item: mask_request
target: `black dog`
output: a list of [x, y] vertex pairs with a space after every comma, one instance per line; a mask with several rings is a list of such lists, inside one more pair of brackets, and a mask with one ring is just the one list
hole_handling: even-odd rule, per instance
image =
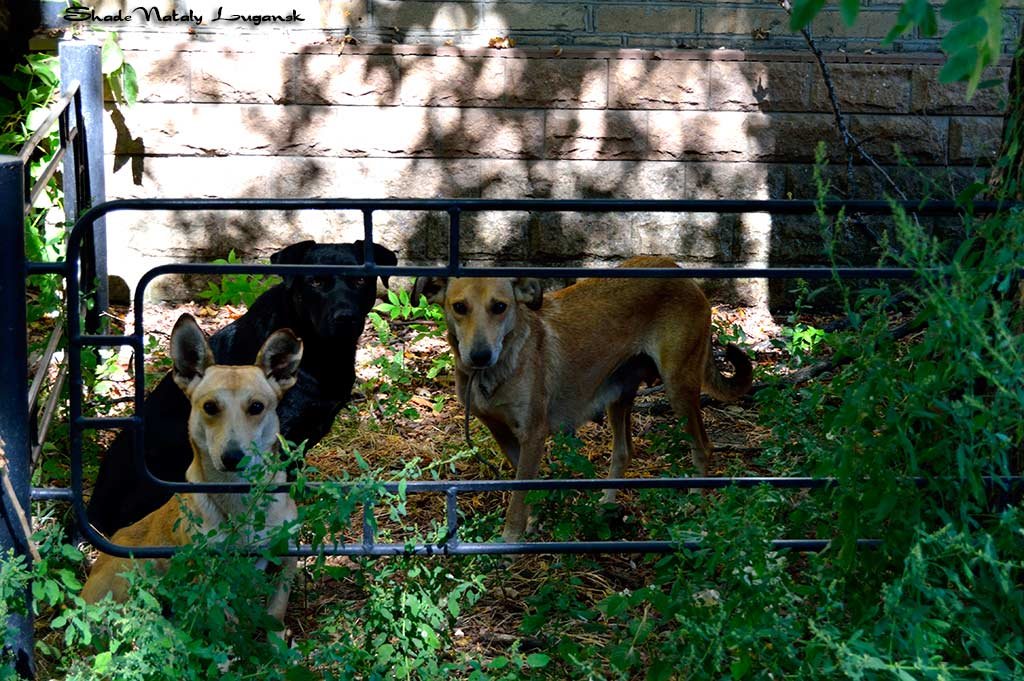
[[[349, 400], [355, 376], [354, 363], [357, 343], [376, 296], [376, 281], [372, 278], [323, 276], [289, 277], [259, 297], [243, 316], [214, 334], [209, 341], [218, 364], [251, 364], [265, 339], [278, 328], [290, 328], [303, 340], [304, 350], [297, 383], [285, 396], [277, 408], [284, 438], [311, 447], [326, 435], [339, 411]], [[88, 510], [89, 522], [107, 535], [144, 517], [167, 501], [172, 495], [160, 486], [149, 481], [135, 463], [131, 433], [123, 430], [116, 438], [103, 459]], [[190, 404], [168, 373], [147, 398], [144, 405], [145, 464], [157, 478], [183, 482], [192, 454], [187, 431]], [[364, 241], [347, 244], [317, 244], [311, 240], [289, 246], [271, 257], [271, 263], [355, 265], [364, 263]], [[378, 265], [397, 265], [396, 254], [376, 244], [373, 258]]]

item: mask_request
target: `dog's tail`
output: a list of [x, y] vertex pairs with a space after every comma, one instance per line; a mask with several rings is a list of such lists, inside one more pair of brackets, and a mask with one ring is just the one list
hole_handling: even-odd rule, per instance
[[733, 401], [747, 393], [751, 387], [753, 371], [751, 362], [744, 352], [737, 346], [730, 343], [725, 348], [727, 361], [734, 367], [733, 376], [727, 378], [721, 374], [716, 366], [712, 353], [709, 352], [705, 369], [704, 386], [707, 393], [716, 399], [723, 401]]

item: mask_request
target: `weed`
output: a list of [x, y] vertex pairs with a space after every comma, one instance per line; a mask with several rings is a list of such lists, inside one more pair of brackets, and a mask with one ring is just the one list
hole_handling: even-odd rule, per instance
[[[232, 275], [222, 275], [219, 283], [212, 281], [208, 282], [206, 288], [198, 295], [214, 306], [239, 305], [251, 306], [257, 298], [281, 281], [280, 277], [249, 274], [236, 274]], [[226, 259], [215, 259], [212, 264], [238, 264], [242, 262], [231, 249]]]
[[[406, 360], [405, 343], [400, 343], [391, 327], [396, 321], [409, 322], [409, 330], [414, 334], [408, 343], [414, 343], [423, 338], [438, 338], [445, 333], [444, 315], [439, 306], [427, 302], [423, 295], [417, 303], [410, 300], [409, 291], [388, 291], [388, 300], [378, 304], [368, 316], [380, 344], [388, 350], [372, 363], [379, 369], [380, 377], [363, 385], [364, 392], [375, 392], [382, 396], [377, 399], [383, 414], [387, 419], [398, 415], [412, 419], [418, 418], [419, 412], [408, 404], [412, 396], [411, 388], [415, 380]], [[434, 359], [425, 375], [429, 380], [448, 372], [452, 365], [452, 358], [446, 353]], [[434, 410], [440, 412], [443, 408], [445, 399], [443, 395], [437, 398], [433, 406]]]

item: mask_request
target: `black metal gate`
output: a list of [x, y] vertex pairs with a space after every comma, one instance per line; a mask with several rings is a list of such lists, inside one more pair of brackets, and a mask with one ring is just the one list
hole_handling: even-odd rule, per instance
[[[459, 250], [461, 215], [483, 211], [552, 212], [584, 212], [767, 213], [775, 215], [809, 215], [818, 209], [812, 201], [588, 200], [399, 200], [321, 199], [147, 199], [109, 201], [88, 211], [77, 223], [68, 244], [68, 262], [74, 262], [81, 252], [82, 239], [96, 220], [114, 211], [277, 210], [361, 211], [364, 219], [365, 265], [245, 265], [173, 264], [156, 267], [143, 275], [134, 294], [134, 332], [123, 336], [81, 333], [77, 308], [69, 306], [70, 409], [72, 473], [72, 501], [84, 536], [106, 554], [142, 558], [167, 557], [174, 547], [133, 547], [114, 544], [90, 527], [83, 500], [82, 435], [86, 429], [129, 429], [133, 434], [135, 457], [141, 457], [144, 447], [141, 413], [144, 396], [144, 335], [143, 302], [146, 288], [156, 277], [167, 274], [242, 274], [384, 276], [628, 277], [753, 278], [794, 278], [907, 279], [915, 276], [911, 269], [893, 267], [689, 268], [473, 267], [463, 266]], [[519, 490], [592, 489], [679, 489], [768, 486], [783, 488], [821, 488], [835, 484], [832, 479], [747, 477], [741, 478], [675, 478], [600, 480], [466, 481], [412, 481], [400, 484], [405, 493], [445, 495], [447, 531], [443, 542], [432, 544], [378, 544], [370, 518], [372, 504], [366, 505], [363, 542], [314, 549], [308, 546], [293, 547], [294, 556], [331, 555], [586, 553], [664, 553], [698, 546], [699, 542], [643, 541], [603, 541], [482, 543], [459, 540], [458, 496], [465, 493]], [[377, 266], [373, 257], [375, 211], [443, 211], [449, 218], [449, 253], [444, 266]], [[135, 416], [115, 418], [83, 417], [80, 353], [90, 348], [130, 346], [135, 352]], [[825, 212], [835, 214], [842, 210], [867, 215], [889, 215], [894, 207], [886, 201], [835, 201], [824, 204]], [[163, 481], [147, 472], [151, 480], [171, 491], [241, 492], [250, 488], [244, 483], [203, 484]], [[952, 202], [898, 203], [906, 212], [929, 216], [953, 215], [961, 210]], [[829, 545], [830, 539], [779, 539], [773, 546], [801, 551], [821, 551]], [[76, 300], [80, 287], [68, 268], [69, 300]], [[397, 492], [400, 482], [383, 486], [384, 492]], [[861, 546], [876, 546], [877, 539], [859, 539]], [[994, 210], [994, 204], [977, 204], [976, 211]]]

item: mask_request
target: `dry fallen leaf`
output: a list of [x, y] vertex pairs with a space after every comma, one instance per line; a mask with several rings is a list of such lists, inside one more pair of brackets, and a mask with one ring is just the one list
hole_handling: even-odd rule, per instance
[[497, 49], [503, 49], [515, 47], [515, 39], [507, 36], [497, 36], [491, 38], [488, 42], [489, 47]]

